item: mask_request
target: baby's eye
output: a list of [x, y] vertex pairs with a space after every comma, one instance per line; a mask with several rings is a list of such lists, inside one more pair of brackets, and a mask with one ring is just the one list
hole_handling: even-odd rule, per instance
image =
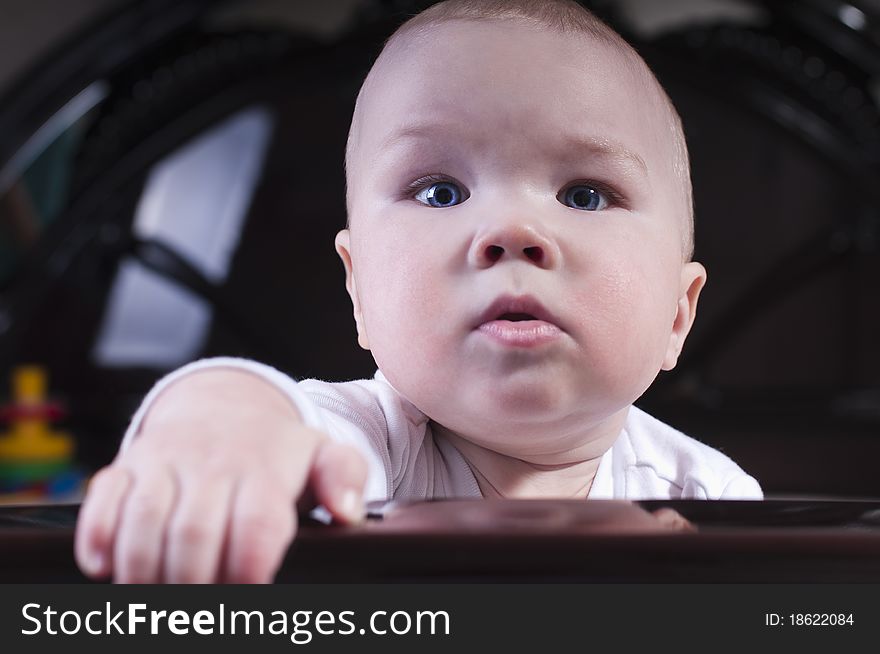
[[417, 192], [414, 196], [415, 199], [424, 204], [434, 207], [441, 208], [454, 206], [459, 204], [464, 201], [465, 195], [461, 188], [454, 182], [443, 181], [431, 184]]
[[593, 186], [585, 184], [579, 184], [568, 187], [561, 193], [560, 198], [563, 204], [570, 207], [586, 211], [599, 211], [607, 208], [610, 203], [607, 195]]

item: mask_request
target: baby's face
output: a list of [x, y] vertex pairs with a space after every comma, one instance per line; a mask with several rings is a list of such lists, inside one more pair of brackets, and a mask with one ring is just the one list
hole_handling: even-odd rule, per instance
[[684, 198], [673, 171], [671, 140], [659, 97], [621, 53], [581, 34], [562, 34], [510, 21], [451, 22], [431, 27], [426, 36], [406, 36], [379, 60], [362, 95], [350, 169], [350, 228], [337, 237], [337, 249], [346, 264], [361, 344], [369, 349], [391, 384], [429, 417], [474, 442], [513, 456], [563, 451], [577, 445], [584, 429], [620, 416], [664, 368], [673, 366], [690, 324], [705, 272], [698, 263], [683, 264]]

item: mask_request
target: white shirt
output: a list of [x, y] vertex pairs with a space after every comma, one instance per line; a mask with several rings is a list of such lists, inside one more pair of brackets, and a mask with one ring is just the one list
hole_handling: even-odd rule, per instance
[[[481, 497], [481, 491], [468, 463], [452, 444], [433, 433], [428, 417], [396, 391], [378, 370], [373, 379], [334, 383], [311, 379], [298, 382], [270, 366], [246, 359], [216, 358], [194, 362], [167, 375], [154, 386], [134, 416], [124, 437], [122, 447], [126, 448], [137, 432], [147, 410], [162, 390], [183, 375], [210, 367], [236, 368], [253, 373], [273, 384], [287, 396], [308, 426], [323, 431], [336, 440], [356, 447], [368, 461], [369, 471], [364, 500], [417, 499], [456, 497]], [[602, 457], [589, 493], [589, 499], [763, 499], [759, 483], [724, 454], [683, 434], [635, 407], [631, 407], [620, 435]]]

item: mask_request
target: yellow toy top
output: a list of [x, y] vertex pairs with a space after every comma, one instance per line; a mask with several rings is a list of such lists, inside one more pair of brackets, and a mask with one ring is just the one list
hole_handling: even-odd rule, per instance
[[11, 405], [6, 407], [9, 418], [10, 429], [6, 432], [0, 433], [0, 462], [11, 463], [50, 462], [60, 462], [70, 458], [73, 451], [73, 440], [68, 434], [52, 430], [50, 423], [54, 412], [46, 397], [47, 377], [44, 367], [33, 365], [15, 367], [12, 374], [13, 400]]

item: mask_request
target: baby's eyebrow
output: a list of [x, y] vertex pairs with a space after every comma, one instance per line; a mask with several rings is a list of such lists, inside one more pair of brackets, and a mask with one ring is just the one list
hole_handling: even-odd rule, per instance
[[380, 150], [390, 149], [399, 145], [406, 140], [434, 138], [439, 134], [451, 134], [455, 132], [453, 126], [436, 123], [424, 123], [418, 122], [404, 125], [387, 135], [380, 145]]
[[643, 175], [648, 176], [648, 168], [643, 158], [637, 153], [631, 150], [621, 143], [605, 138], [601, 138], [583, 134], [566, 135], [561, 146], [556, 146], [561, 153], [570, 156], [571, 152], [581, 153], [586, 150], [592, 158], [603, 159], [629, 167], [635, 166]]
[[[579, 133], [567, 133], [559, 141], [542, 144], [539, 148], [555, 159], [578, 159], [587, 153], [592, 160], [604, 160], [631, 170], [648, 177], [648, 168], [644, 160], [640, 155], [619, 142], [608, 138]], [[429, 139], [436, 139], [438, 135], [455, 135], [458, 139], [469, 139], [482, 142], [485, 138], [477, 134], [468, 134], [467, 130], [456, 129], [456, 126], [433, 122], [418, 122], [404, 125], [394, 130], [382, 140], [379, 152], [387, 152], [410, 140]]]

